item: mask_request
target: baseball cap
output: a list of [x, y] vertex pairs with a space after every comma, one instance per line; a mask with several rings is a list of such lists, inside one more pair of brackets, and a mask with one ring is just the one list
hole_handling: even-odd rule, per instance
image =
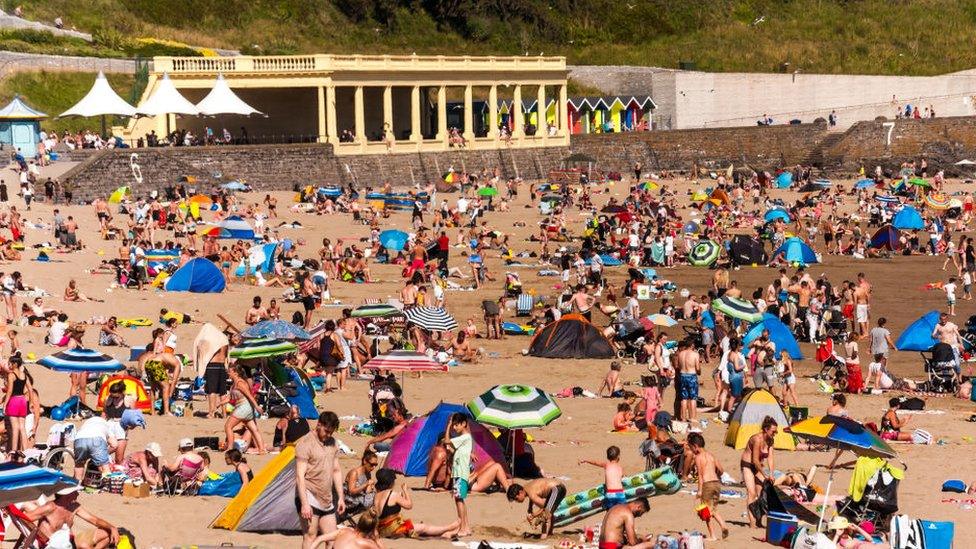
[[151, 442], [146, 445], [145, 450], [147, 452], [158, 458], [162, 457], [163, 453], [160, 444], [156, 442]]
[[82, 489], [80, 485], [72, 485], [62, 489], [56, 492], [56, 495], [63, 496], [69, 495], [78, 492]]
[[183, 438], [181, 439], [180, 439], [178, 447], [181, 449], [186, 448], [193, 448], [194, 445], [192, 440], [189, 438]]

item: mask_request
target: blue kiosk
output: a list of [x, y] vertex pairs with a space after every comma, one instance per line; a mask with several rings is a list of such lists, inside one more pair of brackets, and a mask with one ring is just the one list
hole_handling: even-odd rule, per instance
[[33, 158], [37, 153], [37, 148], [40, 138], [40, 119], [48, 118], [46, 114], [32, 108], [22, 101], [19, 96], [15, 96], [8, 105], [0, 109], [0, 142], [15, 149], [19, 149], [24, 158]]

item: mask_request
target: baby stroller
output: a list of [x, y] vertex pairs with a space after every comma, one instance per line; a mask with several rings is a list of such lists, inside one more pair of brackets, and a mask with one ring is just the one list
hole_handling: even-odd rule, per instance
[[395, 380], [388, 378], [377, 377], [373, 382], [370, 393], [371, 405], [371, 411], [370, 420], [372, 424], [374, 433], [386, 433], [396, 425], [393, 415], [394, 408], [400, 410], [402, 415], [406, 416], [407, 410], [402, 400], [402, 390]]
[[691, 342], [695, 350], [700, 353], [704, 353], [705, 349], [702, 330], [696, 326], [681, 326], [686, 336]]
[[[849, 371], [848, 365], [845, 359], [838, 354], [834, 349], [834, 339], [826, 338], [819, 346], [816, 352], [816, 359], [821, 362], [822, 366], [820, 372], [815, 375], [814, 379], [826, 381], [830, 383], [839, 390], [844, 391], [848, 390], [849, 381], [848, 377]], [[860, 386], [863, 388], [863, 380], [858, 366], [854, 364], [857, 371]]]
[[[862, 496], [856, 502], [851, 495], [837, 502], [838, 514], [845, 517], [854, 525], [868, 520], [874, 525], [877, 531], [884, 531], [887, 527], [891, 518], [898, 510], [897, 493], [900, 480], [895, 477], [889, 464], [885, 462], [865, 483]], [[859, 457], [858, 462], [859, 466], [865, 460], [869, 460], [874, 458]]]
[[642, 352], [647, 331], [639, 321], [633, 319], [629, 319], [620, 323], [617, 327], [617, 336], [614, 341], [618, 344], [618, 358], [638, 358], [638, 354]]
[[957, 363], [954, 351], [950, 345], [941, 342], [934, 345], [929, 353], [923, 352], [921, 354], [924, 364], [924, 369], [928, 376], [928, 384], [930, 392], [954, 394], [957, 389]]
[[831, 308], [824, 310], [822, 317], [821, 328], [823, 338], [831, 339], [837, 342], [842, 342], [847, 340], [849, 335], [848, 323], [839, 310]]

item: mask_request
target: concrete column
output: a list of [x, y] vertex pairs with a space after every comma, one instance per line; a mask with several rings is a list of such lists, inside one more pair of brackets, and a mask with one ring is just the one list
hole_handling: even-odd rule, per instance
[[447, 108], [446, 104], [447, 100], [447, 93], [446, 86], [442, 85], [438, 88], [437, 103], [437, 132], [436, 139], [443, 142], [446, 146], [448, 140], [447, 121]]
[[513, 128], [512, 129], [512, 136], [516, 138], [524, 136], [524, 123], [522, 109], [522, 100], [521, 85], [517, 83], [514, 87], [513, 96], [513, 103], [510, 112], [512, 119]]
[[473, 86], [469, 84], [464, 87], [464, 113], [463, 117], [464, 125], [463, 137], [469, 141], [474, 139], [473, 122]]
[[547, 129], [546, 110], [546, 102], [545, 85], [540, 83], [537, 93], [537, 102], [536, 109], [537, 127], [536, 136], [540, 136], [546, 138], [548, 134]]
[[336, 105], [336, 90], [335, 85], [331, 84], [325, 87], [326, 129], [326, 134], [329, 142], [334, 143], [338, 143], [338, 139], [339, 135], [337, 126]]
[[317, 86], [317, 113], [318, 117], [317, 134], [316, 142], [328, 142], [328, 138], [326, 122], [326, 105], [325, 90], [323, 86]]
[[392, 86], [388, 85], [384, 87], [383, 94], [383, 117], [385, 129], [390, 132], [388, 139], [392, 141], [396, 140], [393, 125], [393, 113], [392, 90]]
[[559, 100], [557, 106], [557, 124], [561, 135], [565, 136], [570, 134], [568, 103], [568, 90], [566, 84], [561, 84], [559, 91]]
[[498, 139], [498, 120], [497, 97], [497, 85], [491, 85], [489, 90], [488, 107], [488, 131], [487, 136], [492, 139]]
[[422, 142], [421, 122], [420, 99], [421, 101], [420, 86], [413, 86], [411, 90], [411, 128], [410, 141], [418, 143]]
[[364, 95], [364, 90], [363, 86], [356, 86], [354, 94], [354, 109], [355, 131], [356, 142], [365, 143], [367, 140], [365, 133]]

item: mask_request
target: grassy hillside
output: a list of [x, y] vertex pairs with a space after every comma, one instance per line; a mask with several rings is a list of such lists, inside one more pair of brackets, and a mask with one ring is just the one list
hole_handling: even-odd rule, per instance
[[110, 41], [121, 38], [159, 37], [202, 46], [235, 48], [257, 53], [337, 52], [480, 54], [563, 54], [575, 63], [676, 66], [679, 60], [694, 61], [700, 69], [716, 71], [774, 71], [785, 61], [803, 72], [902, 74], [937, 74], [976, 66], [976, 50], [970, 43], [976, 27], [976, 0], [624, 0], [223, 0], [219, 2], [192, 0], [29, 0], [22, 2], [26, 16], [49, 21], [60, 14], [68, 25], [92, 32]]
[[[87, 128], [96, 131], [100, 129], [100, 119], [77, 118], [55, 119], [56, 116], [70, 107], [87, 93], [96, 78], [94, 73], [53, 72], [39, 71], [18, 73], [0, 80], [0, 106], [5, 105], [15, 94], [19, 94], [29, 105], [49, 115], [49, 119], [42, 121], [41, 125], [43, 129], [60, 131], [67, 129], [74, 131]], [[107, 75], [111, 85], [121, 97], [128, 100], [134, 81], [134, 75]], [[114, 121], [108, 120], [109, 125]]]

